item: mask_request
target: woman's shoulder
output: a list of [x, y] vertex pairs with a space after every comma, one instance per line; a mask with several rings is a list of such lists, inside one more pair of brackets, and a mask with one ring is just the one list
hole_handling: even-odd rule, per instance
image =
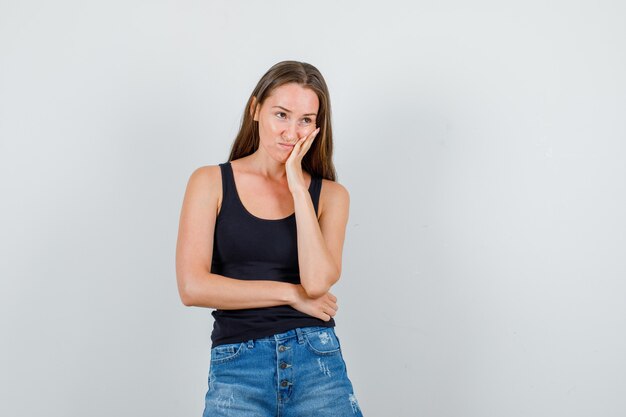
[[218, 163], [214, 165], [207, 165], [198, 167], [191, 173], [190, 180], [194, 180], [196, 182], [214, 182], [217, 180], [221, 180], [221, 169]]
[[220, 200], [221, 196], [222, 186], [221, 169], [218, 163], [215, 165], [206, 165], [195, 168], [191, 174], [188, 183], [188, 189], [195, 194], [215, 196]]
[[348, 190], [346, 186], [336, 181], [324, 178], [322, 178], [322, 189], [326, 189], [327, 192], [331, 194], [349, 194]]
[[319, 200], [320, 214], [321, 215], [325, 208], [332, 206], [347, 209], [349, 205], [350, 195], [346, 186], [336, 181], [322, 178], [322, 183]]

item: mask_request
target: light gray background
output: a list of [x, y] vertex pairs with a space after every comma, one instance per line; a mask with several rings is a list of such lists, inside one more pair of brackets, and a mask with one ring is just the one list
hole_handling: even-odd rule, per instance
[[177, 294], [174, 261], [178, 219], [187, 178], [196, 167], [225, 162], [248, 95], [261, 75], [278, 60], [293, 59], [314, 63], [326, 77], [332, 97], [338, 179], [352, 194], [341, 282], [333, 288], [341, 306], [336, 319], [351, 380], [365, 416], [485, 417], [624, 416], [626, 412], [625, 214], [626, 11], [622, 2], [575, 1], [547, 2], [169, 1], [22, 1], [0, 2], [0, 275], [0, 416], [200, 416], [203, 407], [212, 321], [209, 309], [183, 307]]

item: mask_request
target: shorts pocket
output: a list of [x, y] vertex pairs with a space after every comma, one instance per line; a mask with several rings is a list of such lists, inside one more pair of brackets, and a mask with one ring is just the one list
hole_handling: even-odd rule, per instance
[[237, 343], [223, 344], [211, 348], [210, 355], [210, 360], [211, 364], [219, 364], [227, 362], [234, 360], [240, 356], [243, 352], [245, 343], [243, 342], [239, 342]]
[[339, 342], [332, 328], [324, 328], [308, 332], [304, 334], [307, 349], [313, 353], [321, 356], [336, 355], [340, 354], [340, 347]]

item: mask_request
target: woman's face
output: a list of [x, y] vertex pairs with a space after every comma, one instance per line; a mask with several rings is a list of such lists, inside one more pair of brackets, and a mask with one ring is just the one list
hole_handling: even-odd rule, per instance
[[313, 90], [301, 86], [295, 83], [288, 83], [274, 89], [254, 115], [254, 120], [258, 121], [260, 140], [259, 146], [275, 160], [284, 161], [288, 158], [296, 142], [316, 129], [316, 118], [319, 106], [319, 99]]

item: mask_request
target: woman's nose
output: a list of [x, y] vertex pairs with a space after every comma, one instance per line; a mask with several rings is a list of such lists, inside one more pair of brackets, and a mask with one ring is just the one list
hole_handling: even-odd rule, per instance
[[285, 135], [286, 139], [292, 142], [296, 142], [299, 138], [299, 134], [298, 136], [299, 131], [298, 127], [294, 122], [290, 123], [286, 130]]

